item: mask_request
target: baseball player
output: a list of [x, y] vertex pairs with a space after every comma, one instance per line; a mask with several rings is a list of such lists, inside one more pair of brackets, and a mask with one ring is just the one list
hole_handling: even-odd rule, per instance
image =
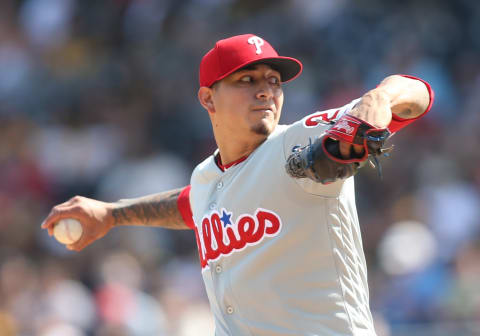
[[375, 335], [369, 304], [366, 265], [355, 204], [353, 175], [369, 160], [378, 165], [377, 157], [385, 153], [384, 142], [389, 136], [425, 114], [433, 103], [433, 92], [428, 83], [414, 77], [402, 75], [389, 76], [360, 98], [338, 108], [314, 113], [290, 125], [278, 125], [283, 103], [282, 83], [293, 80], [302, 72], [302, 64], [294, 58], [279, 56], [270, 44], [258, 36], [247, 34], [220, 40], [203, 58], [200, 65], [200, 86], [198, 98], [210, 117], [218, 149], [194, 169], [190, 186], [140, 198], [108, 203], [77, 196], [62, 204], [55, 206], [42, 225], [52, 235], [54, 223], [63, 218], [77, 218], [82, 224], [84, 232], [79, 241], [66, 247], [79, 251], [106, 234], [112, 227], [126, 225], [144, 225], [178, 229], [192, 229], [196, 236], [201, 269], [216, 327], [216, 336], [343, 335]]

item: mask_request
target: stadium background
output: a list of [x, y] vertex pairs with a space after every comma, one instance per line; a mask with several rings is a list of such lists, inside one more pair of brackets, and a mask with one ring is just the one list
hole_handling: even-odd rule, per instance
[[315, 111], [339, 106], [361, 95], [388, 74], [401, 73], [419, 76], [430, 82], [436, 93], [435, 105], [428, 116], [393, 137], [396, 148], [390, 160], [384, 160], [384, 180], [380, 182], [373, 169], [363, 170], [357, 179], [357, 201], [369, 271], [371, 302], [379, 335], [480, 335], [480, 233], [480, 131], [480, 1], [283, 0], [28, 0], [24, 1], [2, 0], [0, 4], [0, 335], [36, 335], [47, 336], [108, 335], [213, 335], [193, 234], [146, 228], [119, 228], [80, 253], [69, 252], [40, 229], [40, 224], [52, 206], [77, 194], [108, 201], [162, 191], [187, 184], [192, 168], [215, 149], [208, 117], [196, 100], [198, 66], [201, 56], [219, 39], [230, 35], [252, 32], [270, 41], [282, 54], [299, 58], [305, 65], [303, 74], [295, 82], [285, 85], [286, 101], [281, 123], [289, 123]]

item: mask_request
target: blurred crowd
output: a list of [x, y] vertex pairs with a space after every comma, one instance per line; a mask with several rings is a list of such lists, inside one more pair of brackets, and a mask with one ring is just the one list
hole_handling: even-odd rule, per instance
[[430, 82], [437, 96], [430, 114], [392, 137], [395, 148], [390, 159], [383, 159], [384, 180], [380, 180], [374, 169], [364, 169], [356, 178], [357, 202], [369, 272], [370, 298], [379, 336], [412, 335], [480, 335], [480, 131], [480, 2], [473, 0], [439, 1], [319, 0], [1, 0], [0, 13], [0, 336], [22, 336], [213, 335], [213, 328], [200, 271], [193, 232], [146, 228], [118, 228], [80, 253], [70, 252], [39, 228], [51, 207], [76, 195], [111, 201], [163, 191], [188, 184], [192, 168], [216, 149], [207, 115], [196, 100], [199, 61], [218, 39], [237, 34], [254, 33], [267, 39], [281, 54], [296, 57], [304, 63], [304, 73], [295, 81], [285, 85], [285, 103], [281, 123], [290, 123], [317, 110], [338, 107], [362, 95], [389, 74], [402, 73], [418, 76]]

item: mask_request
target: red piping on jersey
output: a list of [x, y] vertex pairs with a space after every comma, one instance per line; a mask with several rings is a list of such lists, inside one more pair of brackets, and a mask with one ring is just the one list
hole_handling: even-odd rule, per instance
[[177, 200], [177, 207], [184, 221], [184, 222], [189, 228], [194, 229], [195, 227], [194, 221], [193, 219], [193, 215], [190, 204], [189, 195], [191, 187], [190, 184], [182, 189]]
[[220, 169], [224, 172], [227, 169], [244, 161], [248, 158], [248, 155], [242, 157], [226, 165], [222, 165], [221, 160], [220, 154], [218, 154], [215, 158], [215, 162]]

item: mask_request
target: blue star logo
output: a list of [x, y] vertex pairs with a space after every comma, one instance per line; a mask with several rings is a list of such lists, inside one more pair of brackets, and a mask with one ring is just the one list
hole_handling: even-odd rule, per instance
[[232, 213], [229, 213], [224, 210], [226, 209], [222, 209], [222, 217], [220, 217], [221, 221], [223, 222], [223, 226], [225, 227], [232, 224], [231, 219]]

